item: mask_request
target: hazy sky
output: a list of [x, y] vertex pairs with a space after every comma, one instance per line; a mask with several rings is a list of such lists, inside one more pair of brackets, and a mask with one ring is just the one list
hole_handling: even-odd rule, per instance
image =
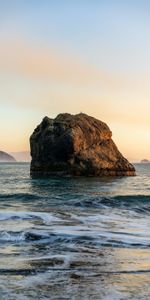
[[0, 129], [0, 149], [6, 151], [20, 151], [29, 149], [29, 137], [35, 127], [45, 115], [53, 117], [62, 112], [78, 113], [82, 111], [98, 118], [107, 123], [112, 130], [114, 140], [122, 153], [130, 159], [150, 158], [150, 62], [149, 58], [150, 48], [150, 0], [144, 0], [9, 0], [0, 0]]

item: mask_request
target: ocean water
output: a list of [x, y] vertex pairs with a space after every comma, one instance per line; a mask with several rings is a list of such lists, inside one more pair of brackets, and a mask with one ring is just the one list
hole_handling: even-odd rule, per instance
[[29, 173], [29, 163], [14, 163], [8, 164], [0, 163], [0, 299], [69, 299], [77, 300], [122, 299], [150, 299], [150, 176], [150, 165], [139, 164], [135, 165], [137, 172], [137, 177], [83, 178], [63, 178], [31, 179]]

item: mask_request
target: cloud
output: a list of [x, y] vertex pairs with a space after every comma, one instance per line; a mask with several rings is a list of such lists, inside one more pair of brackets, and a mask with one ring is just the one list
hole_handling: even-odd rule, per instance
[[0, 57], [0, 66], [2, 71], [9, 72], [13, 72], [36, 80], [41, 79], [49, 79], [53, 80], [57, 82], [65, 83], [77, 85], [104, 85], [108, 85], [112, 86], [118, 84], [118, 80], [116, 80], [113, 75], [109, 75], [105, 72], [100, 70], [94, 66], [86, 62], [74, 55], [69, 54], [60, 48], [61, 49], [56, 49], [53, 47], [46, 48], [42, 47], [34, 46], [30, 43], [23, 41], [19, 39], [15, 39], [11, 41], [1, 40]]
[[[103, 71], [99, 68], [85, 61], [76, 55], [72, 55], [65, 52], [63, 47], [56, 48], [52, 47], [46, 48], [33, 45], [18, 38], [10, 42], [1, 39], [0, 58], [0, 72], [1, 76], [0, 81], [1, 85], [0, 92], [0, 101], [5, 105], [19, 107], [23, 112], [26, 107], [31, 112], [31, 116], [24, 122], [24, 133], [29, 123], [31, 128], [33, 125], [33, 114], [34, 116], [34, 124], [38, 123], [44, 115], [54, 116], [60, 112], [64, 112], [77, 113], [82, 111], [98, 118], [108, 123], [111, 128], [118, 144], [125, 145], [129, 145], [129, 138], [131, 129], [136, 135], [136, 148], [138, 148], [138, 134], [142, 137], [144, 132], [149, 132], [150, 125], [149, 120], [150, 103], [149, 78], [149, 74], [120, 74]], [[143, 141], [143, 149], [148, 140], [145, 137], [145, 145]]]

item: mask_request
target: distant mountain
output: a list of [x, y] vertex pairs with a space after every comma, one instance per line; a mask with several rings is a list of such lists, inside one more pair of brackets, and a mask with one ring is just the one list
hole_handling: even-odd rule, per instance
[[30, 152], [28, 151], [23, 151], [21, 152], [12, 152], [9, 154], [13, 155], [13, 156], [17, 161], [22, 162], [30, 162], [31, 161]]
[[150, 163], [150, 161], [146, 159], [144, 159], [140, 161], [142, 162], [140, 163]]
[[15, 162], [16, 161], [14, 157], [11, 155], [10, 155], [7, 153], [3, 151], [0, 151], [0, 162]]

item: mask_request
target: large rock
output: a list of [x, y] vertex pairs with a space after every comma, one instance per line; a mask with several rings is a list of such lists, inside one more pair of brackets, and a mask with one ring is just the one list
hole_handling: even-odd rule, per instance
[[3, 151], [0, 151], [0, 162], [15, 162], [16, 160], [15, 161], [14, 157]]
[[66, 114], [59, 114], [54, 120], [47, 117], [44, 118], [39, 126], [34, 131], [30, 139], [32, 161], [31, 162], [31, 175], [64, 175], [87, 176], [130, 176], [135, 175], [135, 170], [132, 164], [129, 163], [122, 155], [111, 138], [112, 137], [112, 133], [107, 125], [101, 121], [82, 113], [76, 115]]

